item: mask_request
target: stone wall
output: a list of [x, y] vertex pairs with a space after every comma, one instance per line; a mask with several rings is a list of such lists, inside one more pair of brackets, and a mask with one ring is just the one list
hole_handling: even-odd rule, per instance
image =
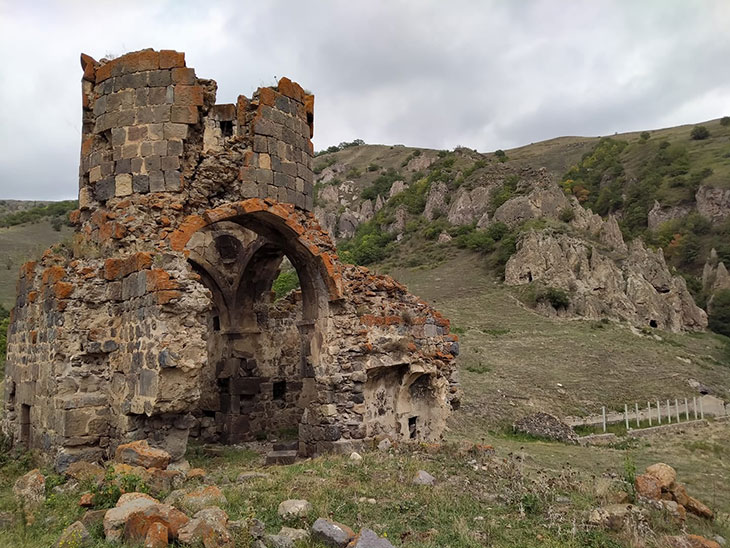
[[[100, 63], [83, 54], [83, 137], [81, 151], [79, 208], [71, 217], [77, 228], [71, 249], [59, 248], [22, 267], [9, 335], [2, 430], [17, 443], [39, 449], [61, 469], [78, 459], [95, 460], [108, 456], [120, 442], [144, 438], [182, 458], [190, 434], [209, 441], [236, 442], [297, 428], [301, 455], [347, 450], [379, 435], [432, 441], [442, 434], [448, 412], [458, 404], [459, 391], [453, 360], [459, 346], [445, 318], [391, 279], [339, 262], [334, 245], [312, 214], [312, 159], [313, 97], [284, 77], [275, 88], [260, 88], [250, 100], [240, 95], [235, 105], [215, 105], [215, 81], [199, 79], [178, 52], [145, 50]], [[270, 290], [285, 258], [296, 268], [302, 289], [275, 303]]]

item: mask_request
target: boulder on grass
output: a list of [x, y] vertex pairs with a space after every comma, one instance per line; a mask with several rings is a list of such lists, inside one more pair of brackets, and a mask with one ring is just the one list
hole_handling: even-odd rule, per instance
[[646, 468], [646, 474], [653, 476], [658, 480], [661, 489], [667, 491], [676, 480], [677, 475], [675, 470], [670, 466], [664, 463], [656, 463]]
[[13, 487], [13, 492], [18, 499], [25, 504], [33, 506], [38, 505], [45, 501], [45, 478], [38, 469], [34, 469], [17, 479]]
[[312, 526], [311, 531], [312, 537], [316, 540], [329, 547], [334, 548], [345, 548], [354, 539], [355, 535], [354, 531], [347, 526], [324, 518], [318, 518]]
[[78, 548], [82, 548], [92, 545], [92, 539], [90, 534], [87, 529], [81, 521], [76, 521], [64, 529], [58, 541], [54, 544], [54, 548], [65, 548], [69, 547]]
[[364, 527], [357, 536], [348, 546], [348, 548], [396, 548], [386, 539], [380, 537], [373, 531]]
[[171, 456], [168, 452], [161, 449], [150, 447], [146, 440], [140, 440], [118, 446], [115, 453], [115, 460], [122, 463], [147, 468], [153, 468], [166, 469], [171, 460]]
[[661, 488], [659, 480], [655, 477], [648, 474], [644, 474], [636, 476], [634, 484], [635, 490], [638, 495], [647, 499], [654, 500], [659, 500], [661, 497]]
[[209, 507], [197, 512], [191, 520], [179, 530], [178, 539], [181, 543], [191, 545], [197, 545], [201, 544], [206, 548], [213, 548], [233, 546], [233, 540], [228, 529], [228, 516], [225, 511], [217, 507]]
[[306, 518], [312, 511], [312, 505], [308, 501], [299, 499], [290, 499], [280, 503], [278, 510], [278, 514], [284, 521], [289, 521], [301, 518]]

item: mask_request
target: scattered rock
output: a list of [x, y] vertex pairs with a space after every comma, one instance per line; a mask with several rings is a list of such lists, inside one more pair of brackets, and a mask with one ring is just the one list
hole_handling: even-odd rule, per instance
[[88, 508], [93, 506], [93, 494], [91, 493], [84, 493], [80, 498], [79, 502], [79, 506]]
[[228, 529], [228, 515], [221, 509], [217, 507], [209, 507], [197, 512], [191, 521], [179, 529], [178, 538], [181, 543], [194, 545], [201, 542], [207, 548], [215, 548], [227, 546], [232, 546], [233, 541]]
[[186, 480], [192, 480], [196, 479], [205, 480], [207, 476], [205, 470], [198, 468], [189, 469], [186, 473]]
[[266, 535], [264, 543], [267, 547], [272, 548], [294, 548], [294, 542], [291, 538], [276, 534], [278, 535]]
[[168, 546], [169, 538], [169, 532], [167, 527], [162, 523], [156, 522], [151, 524], [145, 537], [144, 548], [165, 548]]
[[181, 459], [171, 463], [167, 466], [167, 470], [172, 470], [179, 471], [187, 475], [191, 469], [191, 465], [189, 463], [186, 459]]
[[125, 541], [132, 544], [145, 542], [150, 528], [154, 523], [161, 523], [166, 527], [170, 538], [175, 540], [178, 536], [179, 530], [183, 527], [190, 521], [189, 517], [179, 510], [169, 505], [160, 503], [154, 503], [129, 514], [124, 525], [123, 537]]
[[118, 446], [115, 453], [115, 461], [134, 466], [141, 466], [145, 468], [157, 468], [162, 470], [166, 469], [171, 459], [170, 454], [165, 450], [150, 447], [146, 440], [140, 440]]
[[277, 535], [290, 538], [295, 543], [299, 541], [306, 541], [310, 539], [310, 534], [307, 530], [287, 527], [283, 527]]
[[375, 532], [369, 529], [362, 529], [355, 539], [348, 545], [348, 548], [395, 548], [387, 539], [379, 537]]
[[423, 470], [419, 470], [416, 474], [412, 482], [417, 485], [426, 485], [431, 486], [435, 484], [436, 479], [432, 475], [427, 472]]
[[279, 504], [278, 511], [278, 515], [286, 521], [294, 520], [300, 518], [305, 518], [310, 514], [313, 509], [311, 504], [308, 501], [299, 499], [289, 499]]
[[361, 455], [360, 454], [356, 452], [352, 452], [350, 455], [349, 460], [354, 463], [361, 463], [363, 459]]
[[377, 446], [379, 451], [387, 451], [392, 447], [392, 443], [389, 438], [385, 438], [379, 442]]
[[693, 497], [689, 496], [685, 507], [687, 511], [693, 514], [706, 519], [711, 520], [714, 518], [714, 514], [711, 509], [701, 502]]
[[222, 506], [227, 503], [227, 499], [220, 489], [214, 485], [208, 485], [199, 487], [174, 490], [170, 494], [165, 500], [165, 503], [176, 506], [191, 514], [193, 514], [205, 508], [213, 506]]
[[688, 535], [684, 536], [679, 535], [675, 536], [665, 536], [660, 539], [660, 546], [668, 548], [720, 548], [720, 544], [715, 541], [707, 539], [698, 535]]
[[117, 503], [115, 508], [110, 509], [105, 512], [103, 523], [105, 537], [107, 541], [121, 541], [123, 530], [126, 522], [130, 515], [149, 506], [160, 504], [157, 500], [144, 493], [128, 493], [121, 496]]
[[243, 483], [257, 479], [267, 479], [271, 477], [269, 473], [255, 472], [243, 472], [237, 476], [237, 483]]
[[713, 538], [713, 540], [719, 544], [721, 546], [725, 546], [726, 542], [726, 539], [723, 537], [719, 535], [715, 535]]
[[589, 524], [600, 527], [617, 531], [623, 529], [627, 522], [632, 519], [643, 520], [645, 517], [645, 513], [642, 509], [630, 504], [611, 504], [593, 510], [589, 516], [588, 520]]
[[318, 518], [313, 524], [311, 529], [312, 537], [327, 546], [334, 548], [345, 548], [355, 536], [354, 531], [345, 525], [323, 518]]
[[91, 529], [95, 528], [98, 524], [103, 524], [105, 514], [107, 510], [101, 509], [103, 510], [87, 510], [80, 520], [84, 525], [87, 529]]
[[21, 502], [34, 506], [42, 503], [45, 499], [45, 478], [38, 469], [34, 469], [19, 478], [15, 483], [13, 487], [13, 492]]
[[655, 476], [647, 474], [637, 475], [635, 479], [634, 486], [637, 494], [642, 497], [653, 500], [659, 500], [661, 497], [661, 488], [659, 480]]
[[103, 467], [98, 464], [82, 461], [77, 461], [70, 464], [63, 474], [68, 477], [72, 478], [79, 482], [89, 481], [98, 482], [104, 477], [105, 471]]
[[660, 488], [667, 491], [676, 480], [676, 471], [670, 466], [664, 463], [656, 463], [646, 468], [646, 474], [650, 475], [657, 479]]
[[90, 534], [84, 524], [80, 521], [76, 521], [64, 529], [58, 541], [54, 544], [54, 548], [68, 548], [66, 547], [81, 548], [92, 545], [92, 539]]
[[560, 441], [567, 443], [578, 443], [578, 437], [571, 427], [553, 415], [547, 413], [539, 412], [519, 419], [513, 426], [514, 431], [537, 437]]

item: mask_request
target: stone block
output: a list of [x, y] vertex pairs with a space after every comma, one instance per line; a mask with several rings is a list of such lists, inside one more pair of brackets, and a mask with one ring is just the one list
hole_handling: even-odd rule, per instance
[[130, 159], [131, 173], [136, 174], [137, 174], [141, 173], [143, 164], [143, 159], [139, 157], [135, 157]]
[[182, 174], [178, 171], [164, 171], [165, 187], [165, 191], [179, 191], [182, 186]]
[[129, 143], [122, 146], [122, 159], [130, 159], [139, 155], [139, 143]]
[[174, 91], [174, 101], [176, 105], [186, 105], [201, 106], [204, 104], [203, 95], [203, 90], [202, 86], [194, 85], [176, 84]]
[[149, 88], [148, 103], [150, 105], [161, 105], [167, 103], [167, 86], [162, 86], [160, 87], [153, 87]]
[[148, 102], [148, 88], [140, 88], [135, 90], [135, 107], [142, 107], [147, 106]]
[[131, 173], [131, 157], [126, 159], [120, 159], [115, 163], [115, 167], [114, 172], [117, 175], [127, 173]]
[[152, 171], [161, 170], [161, 165], [160, 156], [148, 156], [144, 158], [144, 167], [146, 172], [148, 173]]
[[172, 69], [171, 74], [172, 78], [172, 82], [175, 84], [194, 85], [196, 82], [196, 77], [195, 72], [193, 68], [177, 67]]
[[115, 195], [115, 179], [111, 177], [108, 177], [97, 182], [94, 186], [93, 195], [94, 193], [94, 198], [98, 201], [105, 201], [111, 198]]
[[148, 86], [153, 87], [167, 86], [172, 83], [171, 74], [171, 70], [158, 70], [156, 71], [150, 71], [148, 74]]
[[185, 67], [185, 56], [184, 52], [179, 52], [172, 50], [160, 50], [159, 55], [159, 65], [160, 69], [168, 69], [180, 67]]
[[179, 140], [169, 140], [167, 146], [167, 156], [181, 156], [183, 153], [183, 141]]
[[166, 172], [171, 171], [178, 170], [180, 166], [180, 161], [178, 156], [161, 156], [161, 169]]
[[145, 193], [149, 192], [149, 176], [145, 174], [135, 174], [133, 177], [133, 191], [136, 193]]
[[89, 172], [89, 182], [94, 183], [102, 179], [101, 166], [94, 166]]
[[121, 174], [115, 176], [115, 196], [119, 197], [126, 196], [132, 194], [133, 190], [132, 185], [132, 178], [131, 174]]
[[149, 182], [149, 188], [150, 192], [161, 192], [165, 191], [165, 181], [163, 172], [158, 170], [148, 172]]
[[254, 378], [246, 377], [242, 378], [238, 377], [229, 378], [229, 392], [233, 395], [255, 395], [259, 393], [262, 380], [261, 378]]
[[280, 188], [288, 188], [295, 189], [295, 178], [289, 175], [282, 173], [274, 173], [274, 185]]
[[172, 107], [170, 121], [176, 123], [194, 124], [198, 122], [198, 107], [194, 106], [180, 106], [176, 105]]
[[268, 146], [266, 137], [255, 135], [253, 141], [253, 151], [257, 153], [268, 153]]
[[93, 112], [96, 117], [102, 114], [106, 113], [107, 103], [107, 96], [101, 95], [94, 103]]
[[220, 121], [232, 121], [236, 120], [236, 105], [232, 104], [218, 104], [211, 107], [209, 111], [209, 116], [215, 120]]
[[164, 137], [164, 132], [163, 128], [164, 128], [163, 124], [151, 124], [147, 126], [148, 128], [148, 139], [153, 141], [156, 140], [162, 140]]
[[188, 124], [172, 123], [165, 123], [163, 127], [164, 127], [164, 138], [167, 139], [185, 140], [187, 138], [188, 128]]
[[261, 184], [270, 185], [274, 184], [274, 173], [270, 170], [266, 169], [256, 168], [254, 178], [256, 182]]

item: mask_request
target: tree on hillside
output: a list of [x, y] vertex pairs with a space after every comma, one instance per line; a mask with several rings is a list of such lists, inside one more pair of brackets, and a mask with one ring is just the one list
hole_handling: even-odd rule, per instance
[[500, 162], [505, 162], [509, 159], [508, 158], [506, 154], [503, 150], [499, 149], [494, 153], [497, 158]]
[[702, 140], [708, 138], [710, 134], [709, 130], [704, 126], [695, 126], [691, 133], [691, 138], [694, 140]]
[[713, 331], [730, 337], [730, 290], [720, 290], [713, 296], [710, 307], [710, 311], [708, 317], [709, 328]]
[[730, 116], [725, 116], [721, 118], [720, 123], [723, 126], [730, 126]]

